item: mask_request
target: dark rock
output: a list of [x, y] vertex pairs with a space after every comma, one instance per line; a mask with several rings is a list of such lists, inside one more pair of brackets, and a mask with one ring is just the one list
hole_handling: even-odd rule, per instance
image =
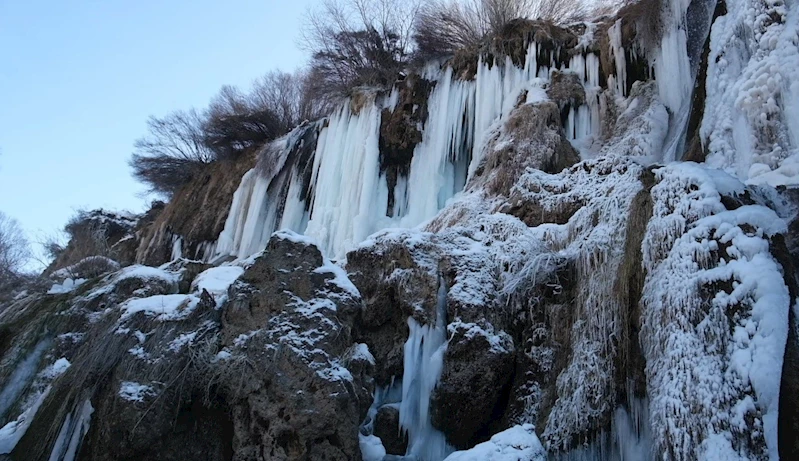
[[[434, 321], [438, 286], [437, 275], [419, 264], [412, 249], [400, 242], [383, 243], [379, 248], [362, 248], [349, 253], [347, 257], [347, 273], [360, 292], [365, 304], [354, 333], [356, 341], [366, 343], [376, 360], [375, 378], [378, 385], [387, 386], [393, 377], [403, 375], [403, 347], [408, 335], [407, 319], [413, 316], [421, 325]], [[425, 244], [414, 250], [427, 254], [435, 253], [434, 245]]]
[[578, 74], [553, 70], [550, 76], [550, 82], [547, 88], [547, 95], [562, 108], [568, 105], [575, 107], [585, 104], [586, 98], [585, 90]]
[[492, 326], [471, 324], [451, 324], [449, 330], [450, 338], [445, 355], [443, 372], [438, 384], [431, 395], [430, 410], [433, 425], [444, 433], [451, 444], [460, 449], [464, 449], [486, 440], [494, 433], [492, 425], [500, 420], [507, 404], [508, 385], [513, 377], [515, 351], [512, 340], [504, 331], [494, 335]]
[[[234, 353], [222, 373], [221, 383], [229, 397], [235, 429], [234, 459], [317, 459], [340, 460], [360, 459], [358, 431], [372, 400], [371, 363], [352, 352], [352, 323], [363, 307], [359, 298], [334, 282], [335, 274], [324, 269], [322, 255], [315, 246], [293, 240], [290, 235], [276, 234], [270, 241], [265, 251], [245, 273], [231, 291], [231, 301], [224, 315], [221, 343]], [[345, 365], [354, 367], [351, 372]]]
[[389, 197], [387, 211], [391, 216], [396, 198], [392, 195], [398, 178], [409, 174], [411, 162], [416, 145], [422, 141], [422, 129], [427, 120], [428, 114], [427, 104], [430, 93], [435, 84], [415, 74], [410, 74], [399, 87], [398, 101], [394, 110], [384, 109], [381, 116], [381, 121], [379, 141], [379, 155], [380, 171], [386, 174], [388, 190], [393, 192]]
[[402, 430], [399, 423], [399, 410], [396, 405], [384, 405], [379, 409], [375, 418], [374, 429], [374, 435], [380, 438], [388, 455], [403, 455], [406, 453], [408, 441], [407, 433]]

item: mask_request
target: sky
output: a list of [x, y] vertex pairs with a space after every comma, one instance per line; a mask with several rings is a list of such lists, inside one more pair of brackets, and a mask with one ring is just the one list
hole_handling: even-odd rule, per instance
[[33, 242], [60, 229], [78, 209], [104, 208], [142, 213], [150, 201], [142, 196], [144, 188], [133, 180], [127, 163], [134, 140], [146, 134], [145, 123], [149, 115], [161, 116], [175, 109], [203, 108], [224, 83], [247, 88], [255, 78], [271, 70], [293, 71], [305, 63], [307, 55], [296, 46], [304, 13], [319, 0], [47, 0], [0, 0], [0, 211], [18, 220]]

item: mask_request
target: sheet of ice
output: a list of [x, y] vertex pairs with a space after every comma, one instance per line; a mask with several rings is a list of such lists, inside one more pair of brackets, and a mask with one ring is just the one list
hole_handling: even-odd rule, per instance
[[24, 435], [34, 418], [38, 410], [50, 391], [49, 385], [36, 399], [32, 405], [28, 408], [16, 419], [9, 422], [0, 429], [0, 455], [11, 453], [18, 442]]
[[94, 409], [89, 400], [85, 400], [84, 402], [67, 415], [54, 446], [49, 459], [51, 461], [75, 461], [84, 436], [88, 432], [91, 419]]
[[533, 425], [527, 424], [512, 427], [496, 434], [488, 441], [479, 444], [468, 450], [454, 452], [444, 459], [447, 461], [547, 461], [547, 453], [536, 435]]
[[381, 108], [372, 100], [356, 114], [351, 111], [348, 102], [329, 118], [328, 126], [320, 135], [313, 166], [313, 182], [312, 187], [315, 192], [306, 234], [315, 238], [324, 254], [333, 257], [342, 257], [349, 248], [378, 229], [378, 222], [385, 216], [388, 190], [380, 187], [379, 155], [378, 148]]
[[33, 380], [37, 372], [39, 365], [44, 354], [50, 347], [52, 343], [51, 339], [46, 338], [39, 341], [23, 360], [18, 363], [9, 377], [5, 380], [5, 384], [0, 393], [0, 417], [4, 417], [9, 410], [14, 406]]

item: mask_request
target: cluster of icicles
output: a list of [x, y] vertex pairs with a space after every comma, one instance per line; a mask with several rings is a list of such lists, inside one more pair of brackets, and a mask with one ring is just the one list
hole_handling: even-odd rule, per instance
[[[386, 97], [376, 96], [355, 114], [347, 102], [324, 122], [303, 127], [275, 142], [283, 153], [267, 175], [255, 168], [245, 174], [236, 193], [223, 231], [216, 242], [202, 247], [202, 258], [211, 261], [229, 257], [246, 258], [264, 249], [271, 234], [278, 229], [288, 229], [313, 237], [327, 256], [337, 259], [379, 229], [395, 227], [412, 228], [433, 217], [464, 186], [483, 158], [483, 145], [489, 132], [508, 116], [525, 90], [544, 87], [555, 64], [537, 62], [539, 45], [534, 42], [529, 44], [524, 67], [516, 67], [508, 57], [503, 64], [479, 61], [474, 81], [456, 79], [451, 68], [433, 64], [424, 70], [422, 77], [436, 83], [427, 103], [429, 110], [421, 141], [415, 148], [408, 175], [399, 177], [391, 192], [386, 177], [380, 170], [379, 134], [382, 109], [395, 110], [399, 94], [397, 87]], [[588, 96], [586, 105], [571, 108], [565, 128], [570, 139], [575, 140], [598, 134], [600, 128], [598, 96], [600, 91], [599, 60], [597, 55], [576, 55], [560, 69], [576, 73], [584, 83]], [[308, 129], [319, 130], [314, 153], [307, 165], [286, 157], [299, 143], [308, 141], [301, 135]], [[311, 168], [309, 187], [303, 187], [303, 175], [307, 168]], [[388, 208], [390, 193], [394, 197], [392, 209]]]

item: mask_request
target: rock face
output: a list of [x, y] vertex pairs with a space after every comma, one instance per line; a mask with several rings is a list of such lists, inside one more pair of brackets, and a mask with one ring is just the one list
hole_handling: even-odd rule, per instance
[[507, 335], [500, 335], [497, 342], [493, 337], [484, 334], [485, 330], [478, 325], [450, 324], [449, 331], [450, 337], [444, 359], [445, 367], [438, 384], [430, 398], [432, 424], [448, 435], [448, 441], [459, 449], [470, 448], [496, 431], [490, 429], [500, 427], [499, 423], [504, 412], [515, 368], [514, 348], [512, 339]]
[[[358, 429], [372, 401], [374, 360], [365, 345], [353, 343], [351, 331], [363, 305], [358, 292], [341, 269], [322, 258], [318, 249], [292, 233], [273, 236], [266, 251], [245, 270], [231, 271], [241, 277], [228, 291], [217, 286], [227, 268], [213, 268], [199, 274], [194, 283], [181, 282], [183, 274], [198, 273], [191, 262], [174, 263], [165, 270], [134, 265], [67, 294], [18, 301], [3, 313], [4, 340], [1, 377], [18, 376], [22, 362], [35, 360], [30, 389], [19, 389], [20, 402], [38, 400], [39, 412], [11, 452], [12, 459], [47, 459], [53, 454], [103, 460], [147, 459], [176, 460], [190, 456], [214, 460], [293, 459], [360, 460]], [[203, 288], [203, 279], [215, 280], [214, 297]], [[64, 445], [73, 435], [84, 442], [79, 446]], [[51, 347], [51, 354], [43, 355], [44, 346]]]
[[[788, 28], [798, 6], [741, 2], [663, 2], [646, 0], [612, 7], [589, 23], [566, 26], [516, 19], [474, 49], [464, 50], [438, 68], [404, 76], [391, 93], [359, 91], [330, 119], [306, 124], [263, 150], [259, 165], [242, 176], [253, 160], [196, 180], [171, 202], [130, 224], [114, 245], [127, 255], [136, 241], [137, 259], [160, 267], [137, 266], [126, 256], [93, 272], [52, 273], [57, 283], [49, 293], [21, 292], [0, 308], [0, 459], [179, 460], [389, 460], [404, 457], [435, 461], [488, 458], [499, 452], [522, 459], [792, 459], [797, 452], [799, 361], [798, 281], [799, 225], [795, 190], [764, 185], [775, 179], [789, 184], [795, 150], [789, 124], [791, 88], [770, 89], [779, 66], [765, 65], [748, 83], [724, 71], [734, 62], [767, 63], [795, 49]], [[708, 163], [676, 162], [685, 154]], [[760, 14], [754, 24], [746, 24], [749, 12]], [[312, 239], [279, 227], [305, 230]], [[746, 159], [748, 141], [758, 156]]]
[[408, 443], [407, 436], [401, 428], [399, 420], [399, 408], [395, 405], [383, 405], [377, 412], [374, 424], [374, 435], [380, 438], [382, 442], [387, 454], [400, 456], [406, 453]]
[[293, 242], [289, 237], [274, 236], [264, 253], [243, 275], [240, 282], [231, 291], [231, 302], [223, 318], [222, 343], [232, 355], [222, 377], [226, 390], [231, 393], [235, 428], [235, 459], [317, 459], [338, 460], [359, 459], [358, 429], [371, 403], [372, 382], [368, 359], [348, 352], [353, 346], [351, 331], [354, 318], [362, 310], [357, 291], [338, 267], [324, 264], [321, 253], [313, 244]]

